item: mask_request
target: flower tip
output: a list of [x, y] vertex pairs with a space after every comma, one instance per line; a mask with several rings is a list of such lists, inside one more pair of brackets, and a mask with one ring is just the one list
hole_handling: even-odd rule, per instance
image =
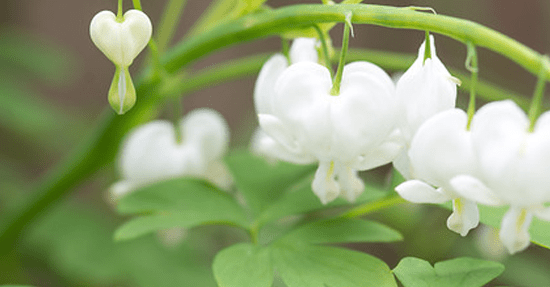
[[131, 109], [134, 105], [136, 101], [136, 92], [131, 78], [127, 67], [123, 68], [117, 67], [114, 77], [109, 90], [108, 97], [109, 102], [111, 106], [117, 114], [121, 115], [125, 113]]

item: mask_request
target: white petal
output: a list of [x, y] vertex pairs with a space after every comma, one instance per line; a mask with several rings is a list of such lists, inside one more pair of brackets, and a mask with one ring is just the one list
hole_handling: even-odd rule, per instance
[[450, 180], [450, 183], [454, 191], [458, 193], [460, 196], [481, 204], [493, 206], [504, 204], [493, 191], [486, 186], [485, 184], [475, 177], [468, 175], [458, 175]]
[[135, 58], [148, 43], [152, 33], [152, 25], [147, 15], [140, 11], [136, 10], [129, 10], [124, 15], [124, 20], [121, 24], [116, 21], [116, 16], [111, 11], [102, 11], [95, 15], [90, 24], [90, 35], [93, 42], [111, 61], [118, 65], [125, 67], [129, 66]]
[[512, 206], [508, 212], [504, 215], [501, 226], [500, 235], [501, 240], [508, 251], [511, 254], [521, 251], [527, 248], [530, 242], [530, 236], [528, 230], [532, 220], [532, 214], [523, 209]]
[[345, 161], [353, 160], [357, 155], [365, 153], [383, 144], [395, 129], [397, 124], [398, 106], [393, 91], [393, 84], [388, 75], [379, 68], [372, 64], [364, 62], [356, 62], [347, 65], [344, 69], [340, 95], [332, 102], [330, 118], [334, 127], [334, 132], [332, 136], [333, 148], [333, 154], [339, 156]]
[[521, 185], [525, 191], [521, 196], [529, 197], [529, 201], [525, 200], [524, 205], [535, 205], [544, 203], [550, 201], [550, 121], [550, 113], [546, 112], [536, 122], [534, 133], [528, 133], [524, 144], [520, 150], [519, 155], [521, 164], [518, 168], [520, 171], [517, 176], [518, 185]]
[[[329, 139], [333, 131], [329, 112], [330, 108], [330, 102], [336, 100], [329, 94], [332, 84], [329, 71], [324, 67], [318, 64], [310, 62], [301, 62], [292, 65], [284, 71], [278, 79], [275, 88], [275, 99], [273, 102], [273, 113], [283, 124], [288, 129], [292, 129], [292, 134], [296, 141], [305, 148], [318, 156], [326, 155], [330, 150], [331, 143]], [[278, 138], [268, 130], [260, 123], [265, 132], [274, 138]]]
[[221, 161], [214, 161], [208, 165], [205, 173], [204, 178], [220, 188], [224, 190], [229, 190], [233, 183], [233, 179], [230, 173], [225, 164]]
[[126, 180], [122, 180], [113, 184], [109, 189], [109, 200], [114, 203], [117, 203], [122, 197], [131, 192], [137, 187], [136, 184], [135, 184], [130, 181]]
[[272, 103], [274, 95], [275, 84], [278, 78], [288, 66], [287, 58], [280, 54], [275, 54], [264, 64], [257, 78], [254, 90], [254, 102], [257, 114], [268, 114], [272, 113]]
[[290, 150], [270, 136], [268, 135], [259, 128], [253, 136], [251, 146], [253, 152], [261, 156], [265, 156], [269, 160], [281, 160], [297, 164], [309, 164], [313, 163], [317, 160], [308, 153], [305, 152], [298, 148], [294, 150]]
[[467, 117], [465, 113], [459, 109], [453, 109], [439, 113], [431, 118], [422, 125], [416, 134], [412, 142], [409, 151], [409, 155], [414, 176], [436, 186], [440, 186], [450, 190], [449, 180], [457, 174], [471, 174], [475, 172], [476, 164], [476, 159], [470, 134], [466, 129]]
[[357, 176], [357, 171], [347, 166], [339, 164], [335, 167], [336, 169], [336, 173], [338, 177], [338, 182], [344, 197], [350, 202], [354, 202], [359, 195], [364, 191], [365, 187], [363, 181]]
[[229, 143], [229, 129], [225, 120], [221, 114], [214, 110], [205, 108], [200, 109], [196, 109], [191, 112], [180, 122], [180, 126], [183, 136], [183, 142], [187, 145], [194, 145], [201, 153], [204, 158], [207, 162], [218, 160], [224, 156], [227, 151]]
[[403, 147], [401, 151], [397, 156], [392, 162], [393, 166], [405, 179], [409, 180], [414, 178], [414, 173], [412, 169], [408, 154], [408, 148], [404, 147]]
[[312, 183], [312, 190], [318, 197], [323, 204], [326, 204], [332, 201], [338, 197], [340, 193], [340, 188], [338, 184], [334, 178], [334, 162], [320, 162], [319, 166], [315, 174], [314, 179]]
[[317, 52], [316, 47], [318, 40], [314, 38], [296, 38], [293, 42], [290, 48], [289, 53], [290, 60], [292, 64], [300, 62], [311, 62], [318, 63], [318, 56]]
[[541, 219], [542, 219], [546, 221], [550, 221], [550, 207], [545, 207], [547, 208], [542, 208], [536, 211], [535, 214], [535, 215]]
[[453, 200], [453, 212], [447, 221], [447, 227], [451, 230], [459, 234], [463, 237], [467, 235], [470, 230], [478, 226], [479, 222], [479, 212], [476, 203], [465, 199], [457, 198]]
[[358, 170], [367, 170], [375, 168], [391, 162], [392, 162], [401, 151], [403, 147], [401, 143], [402, 142], [388, 141], [379, 146], [368, 151], [360, 155], [357, 162], [352, 167]]
[[397, 84], [396, 90], [399, 101], [403, 103], [405, 107], [405, 111], [401, 124], [405, 138], [410, 141], [419, 127], [429, 118], [437, 113], [445, 110], [454, 108], [456, 99], [456, 84], [450, 80], [451, 76], [444, 66], [435, 54], [435, 46], [433, 40], [433, 36], [431, 36], [431, 48], [432, 58], [424, 60], [424, 53], [425, 41], [420, 47], [418, 57], [411, 67], [401, 76]]
[[473, 119], [471, 128], [474, 147], [478, 155], [480, 168], [483, 173], [483, 181], [506, 202], [522, 205], [527, 205], [532, 204], [529, 197], [524, 196], [525, 185], [521, 182], [521, 178], [531, 170], [528, 166], [526, 171], [521, 162], [520, 155], [525, 146], [525, 141], [527, 138], [527, 130], [529, 122], [525, 114], [513, 101], [508, 101], [493, 102], [485, 105], [477, 112]]
[[441, 189], [436, 189], [420, 180], [408, 180], [399, 185], [395, 188], [396, 192], [402, 197], [407, 200], [411, 202], [418, 203], [443, 203], [452, 199], [447, 194], [443, 193]]
[[174, 129], [171, 123], [164, 121], [153, 121], [135, 129], [128, 135], [122, 146], [119, 161], [119, 169], [125, 179], [134, 179], [138, 181], [146, 182], [178, 175], [182, 170], [181, 162], [185, 156], [185, 152], [179, 149], [176, 143]]

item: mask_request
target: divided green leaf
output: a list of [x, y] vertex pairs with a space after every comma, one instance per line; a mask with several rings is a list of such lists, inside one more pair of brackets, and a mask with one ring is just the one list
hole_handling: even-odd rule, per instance
[[504, 266], [500, 263], [470, 258], [458, 258], [437, 263], [432, 267], [429, 262], [416, 258], [408, 257], [402, 259], [394, 270], [394, 273], [402, 284], [406, 287], [438, 287], [442, 286], [451, 287], [479, 287], [489, 282], [501, 274], [504, 270]]
[[284, 236], [283, 240], [293, 242], [307, 242], [316, 244], [329, 243], [375, 242], [390, 242], [402, 240], [401, 234], [397, 231], [380, 223], [359, 219], [354, 219], [338, 218], [336, 219], [322, 220], [306, 224], [292, 231], [288, 234]]
[[214, 275], [219, 286], [226, 287], [270, 287], [273, 282], [274, 274], [270, 256], [269, 249], [246, 243], [241, 243], [229, 247], [218, 253], [214, 259], [213, 266]]
[[117, 240], [125, 240], [134, 238], [154, 231], [176, 227], [190, 228], [198, 225], [218, 223], [224, 224], [244, 226], [248, 224], [243, 208], [230, 195], [203, 181], [187, 178], [181, 178], [161, 182], [142, 188], [122, 198], [118, 205], [118, 211], [122, 213], [137, 214], [146, 214], [131, 220], [119, 228], [114, 235]]
[[384, 262], [377, 258], [367, 254], [335, 247], [300, 244], [290, 244], [286, 242], [280, 242], [272, 246], [272, 255], [274, 268], [288, 287], [316, 287], [335, 286], [358, 287], [366, 287], [370, 286], [374, 287], [397, 286], [389, 268]]

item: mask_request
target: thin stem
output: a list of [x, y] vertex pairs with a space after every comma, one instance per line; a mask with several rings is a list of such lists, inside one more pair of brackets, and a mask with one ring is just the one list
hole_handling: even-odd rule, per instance
[[467, 43], [467, 57], [465, 65], [467, 69], [471, 72], [470, 90], [470, 97], [467, 111], [468, 119], [467, 126], [467, 130], [470, 130], [472, 120], [475, 113], [476, 105], [476, 88], [478, 81], [478, 75], [479, 71], [478, 66], [478, 61], [476, 49], [472, 43]]
[[431, 50], [431, 42], [429, 30], [425, 32], [425, 36], [424, 57], [423, 62], [424, 64], [426, 60], [431, 58], [432, 53]]
[[117, 15], [116, 20], [118, 22], [122, 22], [123, 20], [123, 0], [119, 0], [118, 3]]
[[287, 62], [290, 66], [291, 61], [290, 60], [290, 45], [289, 40], [285, 38], [281, 38], [282, 53], [285, 57], [287, 60]]
[[546, 55], [542, 57], [542, 67], [539, 74], [537, 83], [535, 91], [533, 97], [531, 106], [529, 110], [528, 116], [530, 121], [529, 132], [533, 132], [537, 118], [538, 118], [542, 111], [542, 105], [544, 97], [544, 92], [546, 84], [547, 78], [546, 71], [545, 67], [550, 67], [549, 59]]
[[134, 8], [135, 9], [141, 11], [142, 11], [142, 7], [140, 1], [141, 0], [132, 0]]
[[330, 93], [332, 96], [336, 96], [340, 94], [340, 86], [342, 78], [343, 70], [343, 69], [345, 65], [345, 60], [349, 44], [350, 29], [351, 25], [346, 21], [344, 25], [344, 30], [343, 34], [342, 47], [341, 49], [339, 62], [337, 70], [335, 77], [333, 81], [333, 85], [331, 90]]
[[332, 77], [333, 72], [332, 69], [331, 60], [328, 47], [328, 44], [325, 36], [326, 36], [324, 32], [322, 31], [318, 25], [313, 25], [313, 27], [316, 31], [320, 40], [324, 58], [324, 64], [325, 66], [329, 71]]
[[183, 12], [185, 6], [188, 0], [170, 0], [166, 6], [162, 15], [160, 23], [158, 27], [157, 31], [157, 45], [159, 53], [162, 54], [170, 43], [173, 37], [175, 29], [177, 26]]
[[369, 202], [354, 208], [348, 211], [340, 216], [338, 217], [345, 218], [355, 218], [363, 216], [380, 210], [386, 208], [407, 202], [407, 201], [402, 198], [398, 195], [391, 195], [393, 196], [385, 197], [375, 201]]

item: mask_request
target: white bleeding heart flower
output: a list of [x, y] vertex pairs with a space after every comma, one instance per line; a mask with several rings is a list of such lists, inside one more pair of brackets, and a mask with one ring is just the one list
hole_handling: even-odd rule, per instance
[[129, 134], [122, 146], [118, 164], [123, 179], [113, 185], [110, 191], [113, 199], [117, 199], [139, 187], [158, 181], [175, 177], [188, 176], [206, 179], [226, 190], [232, 183], [231, 177], [222, 160], [228, 148], [229, 138], [229, 132], [226, 122], [218, 112], [210, 109], [196, 109], [180, 121], [178, 128], [182, 136], [182, 141], [178, 143], [173, 124], [167, 121], [159, 120], [150, 122], [137, 128]]
[[455, 176], [462, 174], [475, 175], [477, 171], [476, 160], [470, 132], [466, 130], [468, 119], [465, 112], [459, 109], [451, 109], [437, 114], [426, 121], [418, 130], [412, 141], [408, 154], [411, 166], [414, 170], [416, 179], [407, 181], [396, 187], [396, 191], [406, 200], [417, 203], [442, 203], [452, 200], [453, 204], [453, 212], [447, 221], [448, 228], [464, 236], [479, 224], [479, 212], [475, 202], [462, 198], [454, 189], [450, 182]]
[[[332, 79], [329, 71], [326, 67], [310, 61], [302, 61], [286, 68], [280, 63], [283, 70], [279, 75], [271, 91], [259, 92], [255, 94], [256, 108], [261, 128], [271, 139], [262, 139], [265, 147], [262, 151], [271, 157], [299, 164], [320, 163], [312, 184], [312, 189], [324, 205], [342, 194], [351, 202], [364, 190], [364, 184], [357, 175], [357, 171], [370, 169], [391, 162], [401, 148], [401, 139], [397, 130], [398, 104], [395, 98], [395, 88], [389, 76], [376, 65], [365, 62], [357, 62], [349, 64], [344, 67], [339, 96], [331, 96]], [[264, 85], [261, 81], [272, 80], [261, 74], [256, 87]]]
[[473, 144], [479, 163], [479, 176], [461, 175], [452, 179], [451, 183], [455, 190], [463, 196], [479, 203], [487, 205], [510, 205], [510, 209], [505, 215], [501, 223], [500, 238], [507, 250], [512, 254], [527, 248], [531, 239], [528, 231], [533, 215], [550, 222], [550, 208], [545, 208], [544, 204], [550, 202], [550, 112], [543, 113], [537, 121], [533, 131], [529, 132], [530, 121], [524, 113], [513, 101], [501, 101], [487, 104], [480, 109], [473, 118], [471, 129]]
[[110, 60], [115, 64], [116, 70], [114, 78], [109, 91], [109, 101], [114, 110], [118, 113], [122, 114], [129, 110], [135, 103], [136, 98], [135, 93], [135, 89], [129, 73], [128, 68], [136, 57], [145, 47], [151, 38], [152, 30], [152, 25], [150, 20], [145, 13], [138, 10], [129, 10], [119, 19], [110, 11], [102, 11], [95, 15], [90, 24], [90, 35], [93, 42], [106, 56]]
[[410, 163], [407, 153], [411, 142], [419, 127], [427, 120], [434, 115], [442, 111], [454, 108], [457, 94], [456, 87], [456, 79], [454, 79], [437, 56], [434, 41], [434, 37], [430, 35], [430, 58], [424, 59], [425, 55], [426, 41], [420, 46], [418, 53], [418, 57], [408, 70], [397, 80], [396, 91], [398, 101], [402, 103], [404, 107], [403, 114], [400, 124], [400, 128], [406, 145], [399, 156], [393, 162], [394, 166], [406, 179], [410, 179], [414, 178], [414, 172], [410, 170]]

